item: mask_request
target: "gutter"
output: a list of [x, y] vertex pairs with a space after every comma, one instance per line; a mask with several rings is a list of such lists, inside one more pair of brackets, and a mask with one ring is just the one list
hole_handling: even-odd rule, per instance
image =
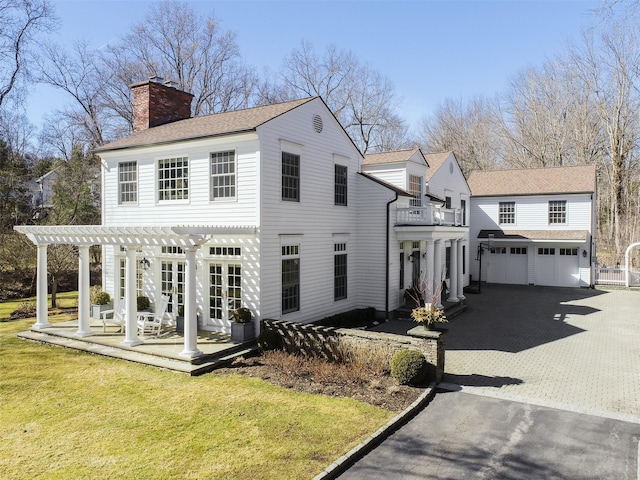
[[385, 284], [385, 318], [388, 322], [389, 318], [389, 289], [390, 267], [389, 263], [390, 261], [390, 237], [389, 233], [390, 217], [390, 205], [398, 200], [398, 194], [399, 193], [395, 192], [395, 198], [386, 203], [386, 224], [385, 228], [386, 232], [386, 251]]

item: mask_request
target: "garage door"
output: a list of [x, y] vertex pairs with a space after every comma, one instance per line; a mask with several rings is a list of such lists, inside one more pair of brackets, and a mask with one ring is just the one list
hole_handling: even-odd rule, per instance
[[579, 267], [578, 248], [554, 247], [537, 247], [535, 258], [535, 284], [539, 285], [554, 286], [568, 286], [570, 287], [579, 286]]
[[487, 282], [492, 283], [515, 284], [527, 284], [527, 247], [494, 247], [489, 250], [488, 263], [489, 261]]

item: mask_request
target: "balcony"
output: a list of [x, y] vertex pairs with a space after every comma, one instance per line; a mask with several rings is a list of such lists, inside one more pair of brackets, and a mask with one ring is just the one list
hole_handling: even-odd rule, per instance
[[397, 208], [396, 226], [404, 225], [409, 226], [413, 225], [420, 226], [463, 226], [463, 213], [462, 209], [451, 209], [433, 205], [422, 207]]

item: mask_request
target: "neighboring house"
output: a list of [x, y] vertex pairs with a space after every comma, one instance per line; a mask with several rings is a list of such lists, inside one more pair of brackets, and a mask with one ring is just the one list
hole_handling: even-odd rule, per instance
[[35, 221], [43, 218], [47, 215], [47, 211], [52, 208], [53, 190], [53, 186], [60, 174], [60, 166], [58, 166], [40, 177], [39, 177], [28, 182], [28, 188], [32, 197], [31, 205], [32, 209], [32, 217]]
[[409, 193], [400, 195], [390, 207], [390, 217], [393, 228], [389, 233], [391, 240], [388, 265], [390, 270], [391, 310], [403, 304], [405, 290], [422, 279], [427, 281], [429, 295], [437, 295], [444, 279], [448, 287], [445, 299], [455, 301], [464, 299], [463, 289], [468, 283], [468, 217], [467, 208], [470, 191], [453, 153], [426, 155], [419, 149], [365, 155], [362, 167], [362, 173]]
[[528, 284], [553, 286], [586, 287], [594, 285], [593, 268], [596, 252], [596, 170], [594, 165], [519, 170], [475, 171], [469, 176], [468, 183], [471, 189], [471, 246], [473, 253], [471, 268], [473, 278], [492, 283]]

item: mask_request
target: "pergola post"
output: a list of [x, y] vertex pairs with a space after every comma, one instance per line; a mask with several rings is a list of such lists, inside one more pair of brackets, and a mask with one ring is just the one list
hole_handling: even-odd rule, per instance
[[128, 346], [135, 346], [143, 343], [139, 338], [137, 334], [138, 331], [137, 324], [136, 268], [136, 246], [128, 246], [126, 249], [125, 272], [125, 339], [122, 344]]
[[83, 337], [89, 336], [93, 334], [90, 328], [90, 272], [89, 245], [80, 245], [79, 250], [78, 290], [78, 328], [77, 335]]
[[436, 307], [442, 308], [441, 300], [442, 288], [442, 252], [441, 250], [442, 240], [437, 238], [434, 242], [434, 274], [433, 293], [434, 299], [436, 303]]
[[185, 266], [186, 270], [184, 314], [184, 348], [180, 356], [188, 358], [194, 358], [204, 354], [197, 347], [197, 314], [196, 291], [196, 253], [197, 247], [185, 248]]
[[449, 296], [447, 300], [451, 302], [457, 302], [458, 300], [457, 296], [458, 278], [458, 239], [451, 239], [450, 258], [450, 272], [449, 270], [450, 281]]
[[47, 277], [48, 273], [47, 264], [47, 250], [48, 244], [44, 243], [37, 243], [37, 284], [36, 288], [37, 296], [37, 305], [36, 322], [33, 327], [36, 329], [44, 329], [52, 326], [48, 321], [48, 286]]
[[463, 240], [459, 238], [458, 243], [458, 286], [457, 299], [460, 301], [465, 300], [465, 297], [463, 293], [464, 289], [464, 279], [463, 268], [465, 260], [463, 253]]

